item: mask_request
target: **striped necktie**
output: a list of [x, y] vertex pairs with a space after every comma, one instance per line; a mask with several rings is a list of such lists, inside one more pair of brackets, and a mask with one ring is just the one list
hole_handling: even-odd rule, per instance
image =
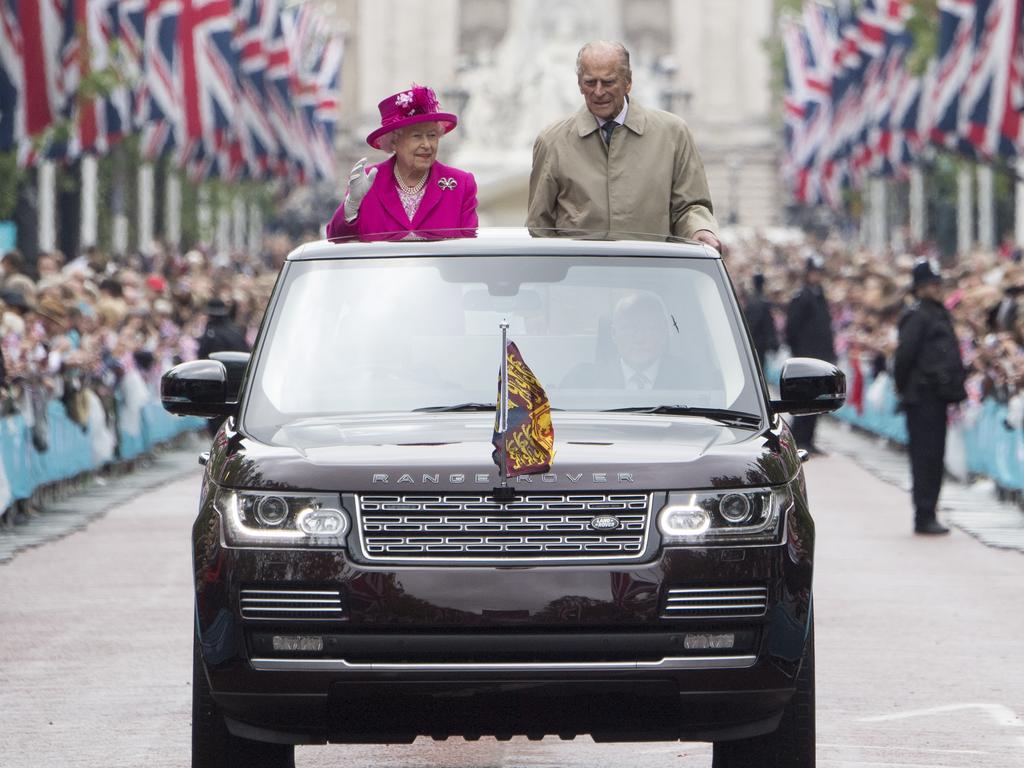
[[617, 124], [614, 120], [610, 120], [603, 124], [600, 129], [604, 137], [605, 145], [610, 145], [611, 136]]

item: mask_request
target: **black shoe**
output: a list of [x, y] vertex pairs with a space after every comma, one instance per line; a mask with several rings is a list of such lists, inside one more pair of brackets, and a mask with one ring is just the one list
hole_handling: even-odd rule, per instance
[[948, 534], [950, 530], [933, 519], [916, 523], [914, 530], [915, 534], [932, 535], [941, 535]]

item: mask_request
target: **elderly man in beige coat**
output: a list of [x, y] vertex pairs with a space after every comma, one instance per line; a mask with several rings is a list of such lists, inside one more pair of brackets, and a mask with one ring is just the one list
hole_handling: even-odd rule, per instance
[[547, 127], [535, 141], [530, 185], [527, 226], [531, 228], [556, 228], [660, 234], [695, 239], [721, 250], [704, 167], [685, 121], [672, 113], [647, 108], [627, 98], [632, 85], [628, 51], [620, 43], [596, 42], [584, 45], [577, 58], [578, 83], [586, 104], [576, 113]]

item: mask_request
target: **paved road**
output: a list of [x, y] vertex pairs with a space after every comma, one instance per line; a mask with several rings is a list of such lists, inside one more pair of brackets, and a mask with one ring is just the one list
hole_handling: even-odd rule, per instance
[[[1024, 555], [989, 547], [958, 530], [945, 539], [924, 540], [911, 536], [906, 492], [844, 456], [834, 454], [807, 464], [808, 482], [818, 524], [815, 608], [817, 617], [819, 765], [828, 767], [925, 766], [936, 768], [1018, 768], [1024, 764]], [[198, 467], [183, 478], [134, 498], [65, 538], [21, 552], [0, 569], [0, 767], [17, 768], [43, 766], [176, 768], [188, 765], [192, 607], [189, 589], [189, 528], [198, 490]], [[699, 744], [595, 745], [588, 740], [529, 742], [517, 739], [510, 743], [420, 742], [408, 747], [311, 747], [298, 750], [298, 765], [379, 768], [538, 766], [709, 766], [710, 748]]]

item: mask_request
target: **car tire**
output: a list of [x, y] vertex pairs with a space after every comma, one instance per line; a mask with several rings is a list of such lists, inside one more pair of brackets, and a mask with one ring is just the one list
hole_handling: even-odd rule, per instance
[[773, 733], [747, 739], [714, 743], [712, 768], [814, 768], [816, 759], [814, 649], [813, 618], [805, 646], [793, 696], [787, 705], [777, 730]]
[[191, 768], [294, 768], [294, 746], [261, 742], [236, 737], [230, 733], [222, 715], [212, 697], [197, 638], [195, 638], [193, 656], [192, 755]]

